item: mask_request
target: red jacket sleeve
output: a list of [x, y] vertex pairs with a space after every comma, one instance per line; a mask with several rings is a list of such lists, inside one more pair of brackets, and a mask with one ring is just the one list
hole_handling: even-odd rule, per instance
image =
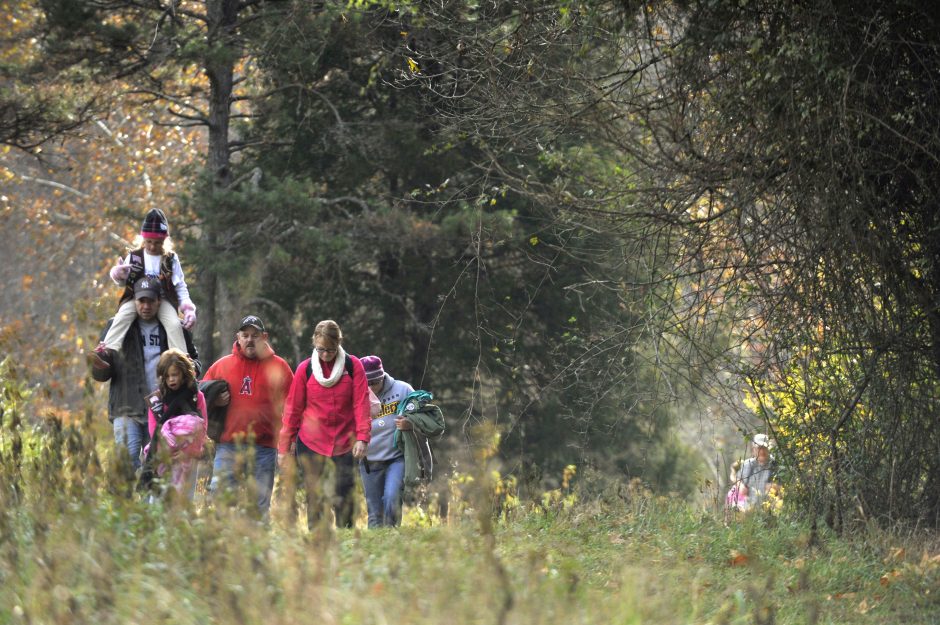
[[353, 358], [353, 407], [356, 426], [356, 440], [365, 442], [369, 442], [371, 438], [372, 421], [370, 411], [369, 392], [368, 383], [363, 366], [358, 358]]
[[278, 443], [278, 453], [287, 453], [296, 437], [301, 425], [306, 401], [306, 385], [307, 381], [305, 373], [309, 358], [299, 364], [293, 376], [284, 406]]

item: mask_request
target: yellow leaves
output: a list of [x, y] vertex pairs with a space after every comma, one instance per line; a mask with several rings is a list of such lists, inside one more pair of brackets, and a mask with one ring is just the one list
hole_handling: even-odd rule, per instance
[[28, 290], [32, 286], [33, 282], [33, 277], [30, 275], [24, 275], [22, 278], [22, 286], [23, 290]]
[[417, 62], [411, 57], [407, 57], [407, 63], [412, 74], [416, 74], [420, 73], [419, 70], [419, 66]]
[[690, 218], [699, 220], [708, 218], [710, 216], [720, 212], [724, 209], [724, 203], [713, 195], [702, 195], [697, 201], [688, 207], [687, 212]]
[[576, 465], [570, 464], [565, 467], [563, 471], [562, 484], [562, 488], [566, 490], [570, 488], [570, 484], [575, 475], [576, 475], [577, 469]]

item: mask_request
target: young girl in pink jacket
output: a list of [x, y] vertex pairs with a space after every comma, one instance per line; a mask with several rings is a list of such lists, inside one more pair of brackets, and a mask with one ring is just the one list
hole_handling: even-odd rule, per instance
[[179, 493], [191, 499], [194, 493], [196, 459], [201, 455], [206, 438], [207, 409], [204, 395], [198, 388], [195, 377], [195, 368], [188, 356], [181, 351], [171, 348], [162, 354], [157, 366], [159, 388], [149, 397], [148, 424], [152, 443], [145, 449], [148, 465], [157, 462], [156, 474], [162, 476], [170, 468], [169, 484]]

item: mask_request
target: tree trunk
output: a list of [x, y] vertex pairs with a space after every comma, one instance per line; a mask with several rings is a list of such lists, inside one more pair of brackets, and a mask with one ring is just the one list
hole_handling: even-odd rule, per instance
[[[207, 169], [211, 183], [210, 194], [227, 189], [232, 181], [230, 158], [229, 131], [233, 86], [234, 65], [239, 56], [235, 37], [239, 0], [207, 0], [208, 29], [207, 36], [209, 47], [205, 68], [210, 84]], [[218, 276], [211, 264], [199, 273], [199, 283], [202, 294], [203, 315], [200, 319], [199, 344], [202, 351], [204, 362], [212, 364], [219, 353], [219, 346], [216, 341], [218, 284]], [[207, 250], [213, 256], [224, 248], [224, 232], [217, 232], [212, 220], [207, 220], [202, 236]]]

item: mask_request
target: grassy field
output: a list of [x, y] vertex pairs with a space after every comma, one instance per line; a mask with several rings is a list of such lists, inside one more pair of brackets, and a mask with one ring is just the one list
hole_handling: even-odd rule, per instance
[[940, 538], [935, 534], [904, 534], [868, 527], [837, 537], [824, 528], [812, 535], [809, 523], [784, 509], [776, 515], [757, 513], [730, 524], [699, 505], [656, 496], [632, 484], [605, 496], [587, 495], [588, 478], [578, 485], [574, 466], [565, 471], [560, 489], [544, 494], [539, 503], [523, 504], [514, 499], [514, 482], [487, 471], [451, 480], [448, 517], [439, 520], [410, 508], [401, 529], [305, 530], [277, 495], [271, 523], [262, 523], [237, 506], [224, 505], [147, 503], [134, 495], [116, 459], [125, 457], [91, 427], [64, 427], [54, 420], [30, 422], [21, 419], [24, 394], [12, 385], [0, 388], [0, 624], [157, 624], [371, 625], [424, 623], [539, 624], [725, 623], [940, 624]]
[[494, 522], [465, 506], [453, 518], [418, 527], [415, 514], [398, 530], [305, 531], [277, 519], [268, 527], [236, 509], [198, 507], [180, 509], [135, 501], [107, 491], [105, 476], [69, 474], [80, 463], [64, 460], [59, 471], [39, 471], [42, 462], [62, 459], [39, 458], [15, 477], [6, 473], [0, 505], [0, 623], [174, 623], [317, 624], [454, 623], [923, 623], [940, 623], [940, 553], [927, 537], [900, 537], [873, 529], [842, 538], [821, 531], [813, 547], [807, 525], [786, 516], [751, 516], [729, 526], [699, 507], [638, 491], [612, 501], [593, 500], [546, 509], [516, 510], [511, 518]]

